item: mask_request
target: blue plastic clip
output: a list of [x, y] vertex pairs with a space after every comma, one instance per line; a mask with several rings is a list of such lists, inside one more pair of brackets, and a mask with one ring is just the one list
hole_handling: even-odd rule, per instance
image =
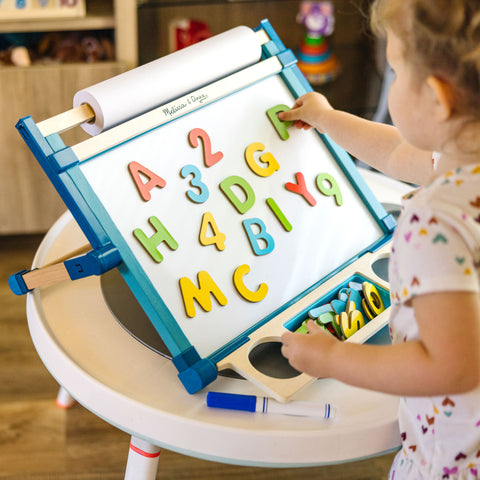
[[179, 372], [178, 376], [188, 393], [193, 394], [201, 390], [207, 385], [216, 379], [218, 373], [215, 364], [207, 358], [202, 359], [194, 347], [191, 347], [182, 353], [172, 358], [173, 363]]
[[8, 284], [10, 288], [15, 295], [23, 295], [31, 291], [26, 285], [23, 279], [23, 275], [30, 270], [23, 270], [11, 275], [8, 280]]
[[278, 58], [282, 64], [283, 68], [287, 68], [297, 63], [297, 59], [291, 50], [286, 50], [278, 54]]
[[121, 257], [117, 248], [110, 244], [108, 244], [97, 250], [92, 251], [82, 256], [67, 260], [64, 264], [67, 271], [71, 279], [74, 280], [93, 275], [100, 275], [119, 265], [121, 261]]

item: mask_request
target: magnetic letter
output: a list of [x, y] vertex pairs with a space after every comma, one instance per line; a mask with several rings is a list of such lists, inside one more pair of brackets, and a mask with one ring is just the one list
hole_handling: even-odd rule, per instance
[[254, 173], [258, 175], [263, 177], [267, 177], [271, 175], [276, 171], [280, 169], [279, 165], [272, 153], [268, 152], [261, 155], [259, 157], [260, 162], [266, 164], [266, 167], [260, 167], [256, 162], [254, 156], [254, 152], [263, 152], [265, 148], [262, 143], [252, 143], [246, 148], [245, 153], [245, 159], [247, 164]]
[[[318, 188], [321, 193], [327, 196], [334, 196], [336, 204], [339, 206], [342, 206], [343, 200], [339, 185], [336, 181], [330, 174], [326, 173], [320, 173], [316, 178], [316, 183]], [[323, 182], [325, 181], [328, 182], [330, 186], [329, 188], [326, 188]]]
[[[254, 205], [255, 201], [255, 194], [252, 188], [248, 182], [241, 177], [237, 176], [230, 176], [223, 180], [219, 185], [219, 187], [240, 214], [244, 214]], [[243, 191], [245, 195], [245, 199], [242, 201], [232, 190], [232, 185], [237, 185]]]
[[[205, 246], [212, 245], [214, 244], [218, 250], [223, 251], [225, 248], [225, 244], [226, 236], [224, 233], [220, 232], [213, 216], [210, 212], [207, 212], [203, 215], [199, 237], [200, 243]], [[207, 237], [208, 226], [210, 226], [213, 233], [213, 236]]]
[[314, 197], [308, 192], [306, 186], [304, 176], [301, 172], [297, 172], [295, 175], [297, 183], [296, 184], [288, 182], [285, 185], [286, 189], [294, 193], [297, 193], [303, 196], [307, 202], [312, 206], [316, 206], [316, 201]]
[[290, 108], [283, 104], [279, 104], [267, 110], [267, 115], [274, 127], [278, 134], [283, 141], [288, 140], [289, 136], [287, 129], [290, 126], [294, 123], [292, 121], [288, 121], [282, 122], [278, 117], [278, 113], [291, 110]]
[[362, 301], [362, 306], [368, 318], [372, 319], [384, 311], [385, 307], [381, 297], [376, 287], [372, 284], [368, 282], [363, 282], [362, 287], [364, 299]]
[[[150, 191], [156, 187], [163, 188], [166, 184], [165, 180], [147, 168], [137, 162], [133, 161], [129, 163], [128, 168], [131, 174], [137, 188], [141, 196], [144, 201], [148, 201], [151, 199], [151, 195]], [[143, 183], [142, 179], [139, 174], [141, 174], [150, 179], [145, 183]]]
[[267, 198], [266, 201], [267, 204], [280, 222], [285, 230], [289, 233], [291, 231], [293, 227], [292, 226], [277, 204], [273, 198]]
[[185, 165], [181, 170], [180, 175], [185, 178], [192, 173], [193, 177], [190, 181], [190, 185], [198, 189], [200, 193], [196, 193], [191, 190], [187, 190], [186, 194], [190, 200], [196, 203], [203, 203], [207, 201], [209, 197], [209, 191], [207, 186], [201, 180], [201, 172], [196, 166], [192, 165]]
[[250, 272], [250, 267], [245, 264], [240, 266], [235, 270], [233, 278], [234, 284], [239, 294], [248, 301], [253, 302], [258, 302], [264, 299], [268, 292], [268, 285], [264, 283], [261, 283], [256, 291], [252, 291], [246, 287], [243, 281], [243, 277]]
[[202, 271], [197, 274], [199, 288], [187, 277], [182, 277], [179, 281], [180, 287], [182, 294], [186, 314], [191, 318], [195, 317], [196, 313], [194, 302], [194, 298], [204, 311], [210, 312], [212, 308], [211, 294], [215, 297], [219, 305], [223, 306], [227, 304], [227, 300], [225, 296], [206, 271]]
[[345, 338], [349, 338], [350, 337], [359, 330], [365, 325], [365, 321], [361, 311], [355, 310], [349, 313], [343, 312], [339, 316], [341, 330]]
[[[273, 251], [275, 244], [274, 240], [272, 236], [266, 232], [266, 227], [262, 220], [255, 218], [250, 218], [252, 219], [247, 219], [242, 222], [245, 230], [249, 239], [251, 246], [253, 250], [254, 254], [258, 256], [265, 255]], [[257, 225], [259, 232], [255, 234], [252, 229], [253, 224]], [[259, 244], [259, 240], [263, 241], [266, 247], [261, 248]]]
[[156, 232], [153, 236], [149, 237], [139, 228], [136, 228], [133, 232], [133, 234], [151, 256], [155, 262], [159, 263], [163, 261], [163, 257], [160, 253], [157, 248], [164, 241], [171, 250], [175, 250], [178, 248], [178, 244], [156, 216], [151, 216], [148, 220]]

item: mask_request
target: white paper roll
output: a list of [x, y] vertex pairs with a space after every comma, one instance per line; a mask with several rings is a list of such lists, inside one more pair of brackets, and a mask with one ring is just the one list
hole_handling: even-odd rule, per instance
[[73, 107], [88, 103], [95, 113], [95, 120], [82, 125], [83, 129], [91, 135], [97, 135], [103, 131], [148, 111], [172, 100], [257, 62], [261, 56], [261, 45], [254, 31], [246, 26], [239, 26], [186, 48], [79, 91], [74, 96]]

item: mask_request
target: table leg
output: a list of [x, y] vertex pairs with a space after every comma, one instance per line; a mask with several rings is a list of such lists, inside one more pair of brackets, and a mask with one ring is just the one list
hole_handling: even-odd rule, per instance
[[159, 457], [161, 449], [158, 447], [132, 435], [131, 439], [125, 475], [124, 480], [155, 480], [158, 465]]
[[73, 406], [76, 402], [76, 400], [61, 386], [57, 395], [56, 402], [57, 406], [61, 408], [67, 409]]

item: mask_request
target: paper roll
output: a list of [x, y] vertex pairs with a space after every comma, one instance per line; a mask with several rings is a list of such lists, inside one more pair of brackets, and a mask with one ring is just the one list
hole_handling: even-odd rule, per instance
[[74, 96], [73, 107], [88, 103], [95, 113], [95, 119], [91, 122], [82, 124], [83, 129], [92, 136], [199, 88], [257, 62], [261, 56], [261, 44], [253, 30], [245, 26], [239, 26], [186, 48], [79, 91]]

